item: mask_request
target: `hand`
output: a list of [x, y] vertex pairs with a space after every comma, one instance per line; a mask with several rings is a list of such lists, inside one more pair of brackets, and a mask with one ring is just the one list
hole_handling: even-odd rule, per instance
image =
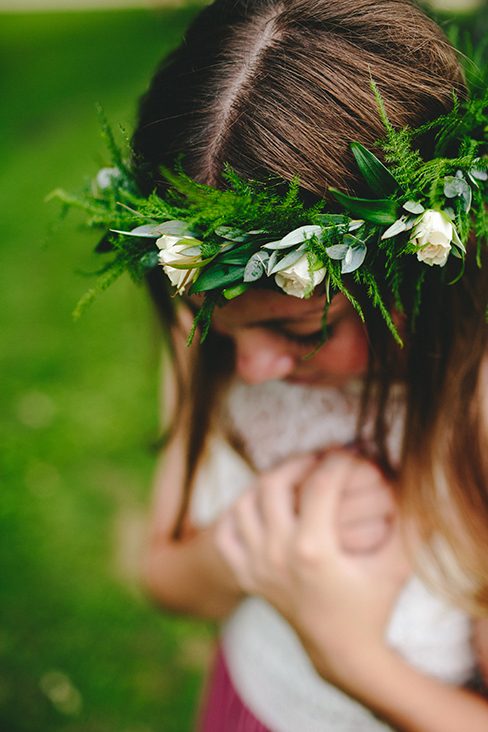
[[290, 574], [293, 539], [296, 529], [299, 488], [311, 471], [317, 467], [319, 460], [316, 455], [306, 455], [288, 461], [273, 470], [261, 475], [255, 482], [233, 505], [220, 520], [215, 533], [217, 547], [234, 572], [242, 589], [249, 594], [262, 595], [288, 617], [287, 605], [293, 602], [294, 581]]
[[299, 585], [300, 608], [295, 621], [300, 634], [321, 671], [337, 684], [343, 687], [357, 668], [366, 666], [384, 647], [384, 633], [395, 599], [410, 572], [391, 489], [375, 464], [344, 451], [336, 451], [327, 455], [301, 486], [300, 512], [295, 535], [293, 562]]
[[390, 490], [378, 469], [369, 462], [344, 451], [334, 451], [321, 460], [310, 456], [298, 458], [261, 477], [223, 518], [217, 532], [218, 546], [247, 592], [261, 595], [273, 604], [294, 626], [323, 674], [339, 682], [341, 664], [346, 659], [382, 644], [384, 628], [396, 596], [409, 571], [403, 553]]

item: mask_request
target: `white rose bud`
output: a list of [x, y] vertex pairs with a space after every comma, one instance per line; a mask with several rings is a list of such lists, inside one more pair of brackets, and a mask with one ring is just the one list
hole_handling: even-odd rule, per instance
[[[164, 271], [169, 278], [172, 284], [176, 287], [179, 294], [184, 290], [186, 286], [193, 281], [198, 269], [181, 269], [171, 265], [187, 265], [199, 260], [195, 255], [185, 255], [185, 250], [189, 249], [196, 244], [195, 240], [188, 237], [182, 237], [167, 235], [163, 235], [155, 242], [161, 251], [158, 256], [160, 264], [162, 264]], [[191, 241], [193, 245], [189, 246], [187, 242]]]
[[321, 268], [310, 272], [308, 257], [304, 255], [293, 264], [276, 273], [275, 278], [276, 284], [288, 294], [299, 298], [303, 298], [313, 290], [315, 286], [322, 282], [326, 274], [326, 268]]
[[113, 181], [120, 179], [121, 175], [119, 168], [115, 167], [110, 168], [106, 167], [99, 170], [96, 179], [97, 184], [100, 190], [103, 190], [110, 187]]
[[451, 244], [454, 234], [454, 229], [453, 225], [442, 212], [431, 210], [427, 210], [422, 215], [413, 232], [411, 241], [417, 245], [417, 256], [419, 261], [423, 261], [431, 266], [435, 264], [442, 266], [446, 263], [451, 248]]

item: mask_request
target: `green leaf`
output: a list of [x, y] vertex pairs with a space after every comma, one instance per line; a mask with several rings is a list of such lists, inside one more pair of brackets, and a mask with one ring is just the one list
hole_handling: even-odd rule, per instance
[[224, 287], [240, 280], [242, 280], [245, 268], [244, 266], [237, 266], [225, 264], [218, 262], [210, 267], [195, 281], [190, 289], [189, 294], [211, 290]]
[[392, 174], [378, 159], [375, 155], [368, 150], [360, 143], [356, 142], [351, 142], [351, 148], [363, 176], [368, 185], [374, 193], [384, 198], [392, 195], [396, 193], [400, 187], [398, 182]]
[[226, 299], [229, 300], [233, 299], [238, 296], [242, 294], [249, 289], [250, 283], [243, 282], [233, 287], [227, 288], [223, 290], [223, 294]]
[[366, 256], [367, 248], [364, 244], [361, 246], [350, 246], [342, 262], [341, 269], [341, 274], [346, 274], [351, 273], [358, 269], [362, 264]]
[[260, 279], [265, 272], [266, 267], [266, 263], [269, 258], [269, 254], [263, 250], [261, 250], [252, 255], [245, 266], [243, 278], [245, 282], [251, 282]]
[[415, 201], [408, 201], [403, 205], [403, 209], [412, 214], [417, 215], [422, 214], [425, 210], [424, 206], [420, 203]]
[[293, 250], [284, 256], [279, 262], [275, 263], [272, 267], [268, 268], [268, 277], [275, 273], [296, 263], [300, 259], [304, 256], [305, 250], [305, 245], [301, 245], [301, 246]]
[[239, 266], [245, 266], [249, 260], [256, 251], [260, 251], [259, 246], [254, 243], [251, 244], [234, 248], [227, 253], [219, 257], [219, 262], [223, 264], [227, 264]]
[[269, 249], [285, 249], [308, 240], [314, 235], [319, 236], [322, 228], [320, 225], [304, 225], [294, 230], [289, 233], [279, 241], [271, 242], [264, 245], [264, 248]]
[[394, 223], [398, 217], [399, 204], [395, 201], [387, 199], [379, 199], [375, 200], [354, 198], [346, 195], [334, 188], [329, 189], [338, 201], [349, 211], [356, 216], [372, 223], [382, 225]]
[[332, 259], [337, 260], [343, 260], [345, 257], [348, 249], [348, 245], [344, 244], [340, 244], [338, 245], [334, 245], [326, 248], [326, 252], [328, 256]]
[[402, 216], [401, 218], [396, 221], [382, 234], [381, 239], [382, 241], [386, 239], [394, 237], [403, 232], [407, 230], [407, 226], [406, 216]]
[[219, 236], [232, 242], [237, 242], [239, 243], [246, 242], [248, 237], [239, 229], [227, 226], [220, 226], [215, 229], [215, 233]]

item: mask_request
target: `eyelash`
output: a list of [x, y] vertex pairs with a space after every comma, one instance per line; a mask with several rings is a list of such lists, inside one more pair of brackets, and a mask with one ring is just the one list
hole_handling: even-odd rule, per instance
[[269, 328], [273, 332], [278, 334], [285, 338], [288, 342], [304, 346], [315, 346], [323, 338], [323, 334], [322, 330], [316, 331], [312, 333], [308, 334], [296, 334], [290, 333], [279, 329], [275, 329]]

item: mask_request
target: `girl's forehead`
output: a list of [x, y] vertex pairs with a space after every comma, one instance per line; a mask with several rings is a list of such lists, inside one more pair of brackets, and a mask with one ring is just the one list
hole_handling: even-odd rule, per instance
[[[243, 326], [279, 320], [284, 321], [316, 320], [320, 324], [326, 301], [326, 294], [315, 294], [306, 299], [302, 299], [268, 290], [253, 289], [246, 292], [225, 304], [222, 308], [215, 310], [214, 319], [224, 323]], [[329, 307], [329, 316], [349, 305], [347, 299], [342, 295], [335, 295]], [[197, 301], [191, 296], [195, 305], [201, 306], [201, 297]]]

